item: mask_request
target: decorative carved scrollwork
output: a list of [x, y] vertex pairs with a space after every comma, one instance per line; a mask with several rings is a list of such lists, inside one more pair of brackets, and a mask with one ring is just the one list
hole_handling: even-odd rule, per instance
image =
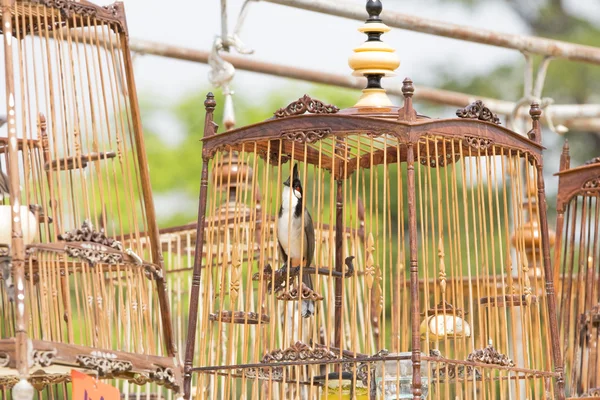
[[85, 220], [82, 225], [82, 227], [58, 235], [58, 239], [68, 242], [91, 242], [100, 244], [114, 249], [119, 251], [123, 251], [123, 245], [118, 241], [106, 236], [102, 228], [98, 231], [94, 230], [93, 224], [89, 220]]
[[82, 247], [65, 246], [66, 253], [71, 257], [76, 258], [80, 258], [86, 261], [92, 265], [99, 263], [115, 264], [123, 262], [123, 256], [118, 253], [109, 253], [104, 251], [104, 247], [100, 245], [88, 244], [83, 244]]
[[477, 150], [485, 150], [492, 146], [495, 143], [490, 139], [471, 136], [465, 136], [463, 140], [464, 144], [473, 148]]
[[16, 384], [19, 380], [20, 379], [16, 376], [0, 376], [0, 387], [9, 388], [10, 388]]
[[78, 365], [84, 368], [96, 370], [100, 376], [109, 376], [122, 374], [131, 371], [133, 368], [132, 362], [89, 355], [78, 355], [76, 358]]
[[596, 178], [590, 179], [585, 182], [582, 187], [584, 190], [589, 191], [595, 191], [600, 190], [600, 176]]
[[478, 100], [464, 108], [456, 110], [456, 115], [461, 118], [478, 119], [484, 121], [491, 122], [499, 125], [501, 124], [500, 120], [496, 114], [492, 113], [490, 109], [485, 106], [481, 100]]
[[301, 289], [299, 292], [298, 287], [294, 287], [290, 289], [284, 291], [277, 296], [278, 300], [286, 301], [307, 300], [319, 301], [323, 300], [323, 296], [319, 294], [307, 286], [303, 282], [301, 285]]
[[29, 379], [32, 385], [36, 390], [41, 391], [46, 387], [50, 385], [55, 385], [61, 383], [70, 381], [71, 379], [70, 375], [66, 374], [53, 374], [49, 375], [35, 376]]
[[585, 393], [581, 396], [582, 398], [591, 397], [595, 397], [600, 396], [600, 388], [591, 388]]
[[152, 380], [148, 374], [144, 373], [141, 373], [137, 374], [132, 378], [128, 380], [128, 381], [137, 385], [142, 386], [148, 383], [152, 383]]
[[97, 14], [97, 9], [93, 7], [87, 6], [73, 1], [63, 0], [31, 0], [32, 3], [42, 5], [46, 7], [53, 8], [59, 10], [64, 16], [70, 17], [74, 13], [86, 17], [95, 17]]
[[584, 165], [600, 164], [600, 155], [599, 157], [595, 157], [585, 162]]
[[467, 361], [476, 362], [487, 364], [497, 365], [505, 367], [514, 367], [515, 365], [512, 359], [508, 358], [505, 354], [500, 353], [494, 348], [492, 344], [490, 344], [484, 349], [479, 349], [474, 351], [467, 356]]
[[273, 367], [250, 368], [242, 369], [238, 369], [236, 372], [239, 374], [243, 374], [245, 377], [266, 380], [279, 381], [283, 379], [283, 367]]
[[92, 224], [89, 220], [85, 220], [80, 228], [58, 235], [58, 239], [68, 242], [80, 244], [77, 246], [66, 246], [65, 251], [71, 257], [84, 259], [92, 265], [99, 262], [111, 264], [115, 264], [123, 262], [123, 254], [110, 252], [105, 248], [113, 249], [119, 251], [123, 251], [123, 247], [120, 242], [106, 236], [103, 229], [95, 231]]
[[178, 386], [175, 378], [175, 374], [172, 368], [166, 367], [162, 367], [158, 366], [155, 371], [150, 373], [149, 375], [152, 380], [160, 385], [164, 386], [170, 389], [176, 389]]
[[[370, 386], [375, 387], [374, 382], [376, 372], [374, 362], [362, 362], [357, 365], [356, 370], [356, 374], [357, 380], [360, 380], [364, 386]], [[342, 367], [343, 371], [353, 373], [354, 363], [350, 362], [351, 363], [343, 363]], [[390, 354], [387, 349], [383, 349], [377, 353], [372, 357], [384, 357]], [[344, 356], [342, 358], [348, 358], [350, 357]], [[369, 384], [369, 380], [372, 382]]]
[[10, 361], [10, 358], [9, 354], [5, 353], [0, 353], [0, 367], [7, 367]]
[[339, 108], [333, 105], [325, 104], [319, 100], [313, 99], [307, 95], [304, 96], [285, 107], [278, 110], [274, 113], [274, 118], [283, 118], [288, 116], [304, 114], [306, 112], [316, 114], [330, 114], [339, 112]]
[[[450, 379], [459, 378], [463, 378], [474, 375], [476, 380], [480, 380], [482, 375], [478, 368], [468, 365], [466, 366], [461, 364], [457, 365], [450, 362], [444, 362], [446, 360], [438, 350], [434, 349], [430, 350], [430, 357], [437, 357], [440, 361], [430, 361], [434, 378], [446, 378]], [[514, 362], [504, 354], [500, 353], [490, 344], [486, 348], [475, 350], [467, 356], [467, 361], [501, 366], [504, 367], [515, 367]]]
[[312, 348], [303, 342], [297, 341], [296, 343], [285, 349], [278, 349], [266, 354], [260, 362], [265, 363], [294, 361], [303, 360], [301, 361], [320, 360], [335, 360], [337, 357], [335, 353], [323, 347]]
[[420, 156], [419, 159], [420, 164], [434, 168], [441, 167], [454, 163], [460, 156], [459, 154], [455, 155], [451, 154], [447, 154], [446, 156], [442, 155], [435, 156], [434, 154], [430, 154], [429, 157], [425, 156]]
[[33, 359], [33, 363], [42, 367], [46, 367], [51, 365], [54, 358], [57, 354], [57, 349], [51, 350], [34, 350], [32, 354]]
[[224, 323], [247, 324], [258, 324], [259, 322], [264, 324], [270, 322], [270, 317], [266, 314], [259, 314], [255, 312], [251, 312], [237, 311], [234, 312], [230, 311], [222, 311], [215, 313], [211, 313], [209, 316], [209, 320], [214, 321], [220, 321]]
[[[70, 374], [47, 374], [43, 375], [33, 376], [28, 379], [34, 388], [39, 391], [43, 390], [44, 388], [48, 386], [70, 381]], [[0, 387], [7, 389], [12, 388], [15, 384], [19, 382], [19, 377], [14, 375], [8, 376], [0, 376]]]
[[322, 129], [296, 130], [283, 131], [280, 136], [284, 139], [301, 143], [313, 143], [332, 133], [330, 128], [324, 128]]
[[118, 9], [113, 5], [104, 5], [106, 6], [102, 6], [102, 8], [113, 16], [113, 17], [117, 17], [119, 13]]
[[[335, 353], [321, 346], [313, 348], [299, 341], [285, 349], [278, 349], [265, 354], [260, 363], [267, 364], [282, 362], [307, 361], [324, 361], [338, 359]], [[266, 379], [279, 380], [283, 378], [283, 367], [273, 366], [269, 367], [265, 366], [266, 367], [239, 369], [236, 371], [243, 374], [248, 377], [262, 379]]]
[[435, 349], [430, 349], [430, 357], [437, 357], [440, 361], [429, 361], [432, 369], [432, 377], [442, 379], [456, 379], [454, 378], [465, 379], [465, 373], [467, 377], [471, 377], [475, 374], [475, 380], [481, 380], [481, 374], [479, 370], [471, 366], [467, 366], [460, 364], [455, 364], [444, 362], [445, 359], [439, 350]]
[[83, 4], [77, 1], [65, 0], [31, 0], [32, 3], [59, 10], [65, 17], [70, 18], [74, 13], [78, 16], [94, 18], [98, 16], [98, 11], [100, 10], [105, 12], [116, 18], [119, 13], [118, 9], [113, 5], [108, 5], [100, 7], [95, 7], [91, 5]]
[[257, 152], [259, 156], [270, 164], [275, 166], [279, 165], [281, 160], [281, 164], [287, 163], [291, 158], [288, 154], [282, 154], [280, 156], [278, 151], [272, 150], [270, 152], [265, 149], [259, 149]]

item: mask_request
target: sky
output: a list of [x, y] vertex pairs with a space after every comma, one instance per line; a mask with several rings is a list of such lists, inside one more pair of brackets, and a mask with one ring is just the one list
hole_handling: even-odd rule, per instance
[[[365, 40], [365, 35], [357, 31], [360, 22], [261, 1], [252, 1], [242, 30], [240, 39], [255, 52], [248, 58], [293, 66], [349, 75], [351, 71], [346, 60], [354, 48]], [[395, 48], [401, 59], [397, 77], [388, 79], [385, 85], [401, 84], [403, 77], [410, 76], [416, 84], [435, 86], [440, 80], [436, 73], [437, 67], [443, 65], [451, 67], [458, 75], [484, 72], [501, 63], [507, 62], [522, 63], [522, 56], [517, 51], [397, 29], [383, 35], [383, 40]], [[169, 0], [167, 7], [164, 0], [124, 0], [131, 37], [197, 49], [210, 50], [214, 39], [221, 31], [220, 0]], [[383, 0], [384, 9], [421, 17], [513, 34], [528, 34], [527, 28], [504, 1], [480, 1], [471, 9], [467, 9], [459, 2], [428, 0]], [[208, 66], [199, 64], [146, 55], [136, 57], [135, 66], [136, 81], [140, 92], [158, 95], [168, 104], [187, 92], [208, 85]], [[233, 84], [238, 95], [248, 96], [275, 88], [283, 83], [284, 79], [249, 72], [237, 71]], [[581, 14], [596, 15], [600, 24], [600, 2], [575, 0], [567, 0], [567, 6]], [[243, 0], [227, 0], [229, 31], [234, 29]], [[345, 0], [363, 6], [365, 0]]]
[[[248, 58], [293, 66], [349, 75], [351, 71], [347, 64], [347, 60], [353, 49], [365, 41], [365, 36], [357, 31], [360, 22], [260, 1], [252, 3], [241, 33], [242, 41], [255, 52]], [[383, 36], [383, 40], [395, 48], [401, 60], [398, 76], [387, 81], [385, 85], [399, 84], [405, 76], [410, 76], [416, 84], [436, 84], [435, 66], [449, 65], [468, 74], [487, 70], [501, 62], [520, 60], [520, 54], [515, 51], [395, 29]], [[130, 37], [138, 38], [209, 51], [215, 37], [221, 31], [220, 0], [196, 1], [170, 0], [168, 8], [159, 0], [125, 0]], [[513, 15], [511, 10], [500, 3], [490, 2], [484, 7], [476, 7], [473, 12], [465, 11], [464, 6], [430, 1], [390, 1], [384, 1], [384, 8], [423, 17], [512, 33], [526, 33], [526, 27]], [[161, 95], [165, 102], [173, 101], [187, 91], [208, 85], [208, 66], [146, 55], [135, 58], [136, 81], [140, 91]], [[247, 96], [276, 87], [282, 83], [283, 79], [238, 70], [233, 83], [236, 93]], [[229, 29], [233, 31], [243, 0], [228, 0]], [[365, 2], [361, 0], [352, 2], [362, 6]]]

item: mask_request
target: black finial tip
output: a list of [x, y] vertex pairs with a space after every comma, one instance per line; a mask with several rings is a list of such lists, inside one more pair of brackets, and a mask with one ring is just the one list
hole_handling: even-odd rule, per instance
[[532, 119], [537, 120], [539, 119], [542, 113], [542, 112], [540, 108], [539, 103], [535, 102], [533, 102], [530, 107], [530, 109], [529, 113]]
[[409, 78], [408, 77], [403, 80], [402, 92], [405, 97], [409, 97], [413, 95], [414, 94], [414, 90], [413, 81]]
[[381, 80], [384, 76], [380, 74], [368, 74], [366, 75], [367, 81], [367, 89], [380, 89], [382, 88], [381, 84]]
[[381, 18], [379, 16], [381, 13], [383, 8], [382, 4], [380, 0], [368, 0], [366, 6], [366, 10], [369, 15], [367, 22], [381, 22]]
[[214, 94], [211, 92], [209, 92], [206, 97], [204, 104], [206, 108], [213, 108], [216, 106], [216, 102], [214, 98]]

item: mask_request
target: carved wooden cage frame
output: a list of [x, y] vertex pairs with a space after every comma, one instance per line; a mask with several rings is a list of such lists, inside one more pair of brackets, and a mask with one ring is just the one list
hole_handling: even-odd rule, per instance
[[597, 349], [600, 336], [600, 307], [599, 286], [600, 262], [599, 233], [600, 158], [597, 157], [578, 167], [570, 167], [569, 143], [565, 143], [561, 157], [560, 170], [557, 174], [559, 180], [557, 202], [557, 239], [554, 257], [556, 279], [561, 283], [559, 307], [559, 314], [561, 345], [565, 361], [565, 371], [568, 395], [574, 398], [600, 396], [600, 354]]
[[[412, 366], [411, 390], [415, 400], [422, 397], [421, 369], [438, 392], [430, 398], [504, 396], [510, 391], [515, 398], [564, 398], [563, 366], [560, 353], [544, 191], [540, 119], [541, 111], [535, 102], [531, 107], [532, 128], [526, 138], [499, 125], [497, 117], [479, 101], [457, 112], [459, 118], [431, 119], [418, 114], [412, 106], [413, 82], [407, 78], [403, 84], [404, 105], [339, 109], [306, 96], [275, 112], [273, 119], [217, 134], [217, 125], [213, 122], [214, 96], [207, 96], [199, 209], [184, 370], [184, 386], [186, 399], [194, 392], [197, 399], [236, 396], [286, 398], [303, 393], [311, 399], [333, 380], [352, 388], [365, 387], [370, 399], [378, 398], [376, 385], [377, 363], [410, 359]], [[298, 164], [304, 187], [309, 165], [318, 188], [330, 186], [329, 194], [320, 193], [331, 206], [329, 260], [331, 267], [306, 268], [325, 282], [317, 289], [299, 293], [320, 301], [328, 321], [305, 342], [293, 331], [290, 338], [274, 339], [271, 334], [281, 326], [274, 327], [277, 299], [298, 304], [299, 295], [289, 285], [282, 295], [267, 290], [281, 284], [285, 288], [304, 267], [293, 273], [276, 270], [277, 258], [270, 250], [274, 227], [256, 222], [257, 215], [246, 211], [260, 191], [262, 213], [269, 213], [268, 198], [274, 198], [269, 180], [282, 184], [294, 163]], [[427, 172], [453, 168], [470, 159], [474, 160], [473, 170], [481, 171], [480, 161], [487, 160], [488, 180], [509, 170], [516, 216], [512, 229], [523, 228], [511, 238], [507, 224], [502, 226], [501, 251], [507, 256], [497, 269], [464, 268], [478, 276], [464, 276], [448, 265], [446, 238], [422, 236], [435, 207], [443, 214], [441, 202], [424, 212], [421, 204], [435, 186], [426, 178]], [[406, 270], [401, 259], [376, 257], [378, 242], [363, 221], [347, 222], [358, 212], [358, 197], [346, 197], [360, 185], [352, 186], [352, 179], [365, 171], [384, 170], [383, 186], [389, 185], [388, 168], [396, 168], [404, 174], [397, 193], [408, 217], [406, 232]], [[478, 332], [477, 344], [458, 335], [433, 338], [422, 330], [423, 318], [443, 316], [465, 317], [470, 311], [473, 330]], [[247, 185], [246, 194], [235, 197], [242, 212], [231, 206], [229, 220], [224, 222], [215, 191], [223, 181]], [[376, 339], [369, 344], [348, 342], [347, 316], [362, 301], [371, 309], [360, 320], [372, 327], [352, 326]], [[231, 154], [262, 169], [252, 175], [221, 174], [217, 166], [231, 159]], [[235, 221], [250, 222], [259, 247], [237, 240]], [[360, 228], [365, 241], [356, 243], [362, 253], [345, 243], [345, 233]], [[526, 249], [526, 235], [534, 232], [531, 225], [540, 224], [541, 243]], [[490, 173], [494, 159], [505, 157], [515, 168]], [[347, 371], [357, 377], [343, 383], [340, 375], [315, 375], [331, 369]], [[465, 345], [463, 350], [450, 351], [452, 338]], [[354, 280], [364, 291], [346, 295]], [[437, 252], [440, 261], [418, 246], [427, 245]], [[471, 223], [488, 218], [474, 209]], [[373, 207], [374, 198], [367, 196], [360, 207]], [[499, 203], [489, 202], [489, 208], [499, 215]], [[443, 346], [453, 356], [445, 357], [435, 347]], [[531, 262], [542, 267], [534, 273], [528, 268]], [[469, 290], [482, 291], [478, 300]], [[515, 333], [519, 326], [530, 326], [521, 333]], [[348, 262], [348, 256], [354, 256], [354, 268]], [[484, 178], [473, 185], [485, 187]], [[324, 227], [320, 215], [315, 225]], [[390, 308], [383, 294], [392, 298]], [[447, 236], [466, 234], [457, 230]], [[391, 333], [385, 326], [391, 318]], [[489, 226], [496, 224], [491, 213]], [[256, 308], [239, 310], [238, 305]], [[407, 272], [405, 281], [398, 270]], [[457, 201], [450, 194], [446, 201]], [[532, 224], [526, 225], [527, 212]]]
[[[7, 116], [6, 136], [0, 136], [0, 164], [8, 174], [10, 194], [4, 193], [4, 207], [10, 207], [10, 240], [2, 245], [2, 322], [0, 387], [4, 397], [20, 379], [28, 379], [38, 391], [52, 398], [67, 397], [70, 369], [78, 369], [104, 379], [116, 379], [119, 385], [137, 384], [177, 393], [180, 387], [181, 373], [171, 327], [169, 304], [163, 274], [163, 260], [149, 177], [123, 2], [101, 7], [84, 0], [3, 0], [1, 9]], [[19, 204], [29, 204], [36, 221], [33, 229], [29, 228], [30, 215], [19, 211]]]

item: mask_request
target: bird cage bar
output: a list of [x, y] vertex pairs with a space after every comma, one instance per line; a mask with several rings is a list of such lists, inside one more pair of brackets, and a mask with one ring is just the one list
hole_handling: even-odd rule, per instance
[[5, 59], [5, 92], [7, 108], [8, 154], [10, 166], [8, 173], [10, 181], [10, 204], [18, 206], [11, 208], [11, 252], [16, 290], [15, 289], [17, 311], [15, 320], [16, 358], [17, 362], [16, 367], [20, 376], [26, 376], [28, 372], [27, 351], [27, 319], [25, 303], [25, 252], [19, 207], [21, 194], [19, 183], [18, 163], [19, 153], [16, 126], [17, 109], [15, 99], [16, 95], [13, 68], [12, 34], [13, 26], [11, 12], [14, 5], [14, 0], [2, 0], [2, 18]]
[[557, 237], [554, 255], [555, 275], [562, 285], [559, 289], [560, 297], [559, 321], [560, 325], [560, 338], [566, 367], [567, 385], [567, 394], [573, 398], [600, 396], [600, 378], [597, 367], [600, 363], [600, 356], [596, 349], [600, 335], [599, 310], [600, 297], [597, 283], [599, 278], [600, 240], [599, 236], [600, 204], [598, 200], [600, 176], [600, 158], [595, 158], [578, 167], [570, 167], [569, 143], [565, 142], [561, 156], [560, 170], [557, 174], [559, 179], [559, 187], [557, 199]]
[[[192, 365], [194, 357], [198, 316], [198, 312], [200, 291], [200, 278], [203, 261], [204, 236], [206, 229], [205, 223], [208, 191], [209, 156], [203, 151], [202, 157], [203, 161], [201, 175], [198, 216], [193, 269], [193, 275], [190, 293], [189, 320], [188, 324], [184, 368], [184, 395], [187, 400], [191, 393]], [[204, 104], [206, 111], [204, 127], [204, 137], [210, 137], [216, 134], [218, 128], [217, 124], [213, 122], [213, 114], [216, 104], [213, 93], [209, 93]]]
[[[205, 221], [202, 212], [215, 208], [218, 203], [209, 193], [214, 185], [218, 185], [218, 181], [209, 180], [211, 163], [218, 164], [222, 159], [221, 152], [236, 152], [245, 157], [257, 152], [276, 167], [271, 174], [264, 173], [260, 176], [262, 195], [266, 202], [261, 206], [268, 208], [271, 181], [280, 185], [285, 170], [281, 163], [294, 160], [330, 170], [332, 175], [329, 183], [320, 181], [319, 175], [314, 177], [319, 188], [323, 184], [331, 188], [331, 205], [336, 214], [331, 216], [336, 224], [336, 235], [344, 231], [344, 208], [339, 207], [340, 199], [342, 204], [353, 204], [353, 199], [347, 193], [352, 193], [352, 181], [357, 178], [356, 189], [361, 185], [358, 181], [363, 169], [371, 174], [377, 174], [377, 165], [387, 170], [389, 163], [398, 162], [406, 167], [406, 185], [408, 185], [407, 198], [409, 225], [407, 237], [409, 241], [410, 284], [398, 285], [395, 289], [389, 286], [395, 279], [393, 270], [386, 268], [381, 274], [376, 271], [381, 262], [387, 263], [391, 261], [384, 261], [370, 249], [373, 244], [369, 239], [365, 244], [365, 253], [354, 263], [359, 269], [362, 285], [368, 285], [369, 289], [365, 295], [368, 299], [350, 298], [350, 308], [358, 300], [377, 307], [378, 301], [372, 297], [389, 296], [393, 299], [401, 297], [403, 288], [409, 291], [409, 298], [420, 298], [424, 300], [423, 309], [432, 308], [424, 314], [434, 318], [451, 315], [462, 318], [463, 311], [459, 309], [461, 305], [473, 315], [474, 311], [478, 315], [480, 327], [476, 327], [477, 322], [469, 316], [473, 328], [482, 331], [477, 343], [458, 337], [458, 343], [465, 343], [459, 353], [468, 354], [467, 348], [486, 347], [488, 336], [500, 348], [510, 350], [511, 355], [526, 354], [528, 358], [519, 366], [508, 364], [502, 365], [508, 373], [492, 378], [492, 381], [508, 382], [529, 379], [540, 379], [544, 382], [543, 387], [534, 384], [530, 385], [531, 395], [541, 398], [555, 397], [561, 398], [563, 386], [560, 353], [556, 353], [556, 320], [552, 310], [556, 306], [552, 302], [553, 290], [552, 275], [548, 273], [548, 236], [542, 233], [542, 244], [533, 249], [533, 260], [545, 265], [540, 275], [530, 276], [524, 239], [516, 239], [517, 256], [514, 261], [518, 267], [515, 276], [510, 267], [510, 256], [507, 252], [501, 276], [495, 276], [494, 258], [488, 258], [491, 265], [487, 271], [488, 275], [470, 276], [468, 282], [482, 282], [476, 293], [469, 294], [461, 292], [463, 284], [457, 285], [460, 272], [456, 270], [457, 256], [451, 248], [449, 258], [444, 253], [443, 245], [438, 250], [439, 264], [435, 268], [435, 275], [430, 275], [432, 262], [424, 248], [438, 248], [437, 231], [431, 230], [423, 237], [416, 232], [426, 232], [433, 216], [431, 209], [442, 206], [432, 200], [431, 194], [442, 189], [434, 186], [432, 176], [443, 177], [452, 182], [451, 176], [460, 172], [465, 176], [465, 170], [452, 170], [454, 163], [469, 160], [474, 160], [459, 168], [468, 168], [474, 185], [486, 179], [490, 180], [507, 173], [514, 190], [510, 192], [510, 197], [504, 199], [504, 210], [516, 206], [523, 197], [531, 196], [541, 205], [545, 204], [542, 174], [539, 117], [539, 108], [536, 104], [532, 105], [531, 114], [533, 121], [533, 127], [528, 140], [512, 132], [490, 127], [495, 125], [487, 123], [485, 129], [476, 128], [477, 121], [468, 118], [462, 119], [440, 120], [417, 119], [410, 100], [414, 91], [411, 81], [407, 80], [404, 85], [405, 105], [396, 111], [396, 120], [331, 113], [319, 113], [303, 115], [287, 115], [267, 121], [263, 123], [215, 135], [211, 112], [214, 108], [214, 100], [210, 94], [207, 99], [207, 134], [204, 140], [203, 156], [205, 169], [203, 173], [199, 218]], [[431, 351], [434, 347], [422, 343], [422, 323], [421, 302], [410, 301], [410, 311], [405, 322], [411, 321], [411, 338], [410, 346], [404, 341], [404, 327], [396, 320], [403, 316], [395, 314], [391, 315], [391, 330], [386, 324], [386, 316], [380, 316], [381, 326], [381, 335], [371, 346], [365, 343], [347, 348], [342, 336], [337, 343], [338, 332], [344, 332], [344, 322], [337, 315], [332, 324], [323, 321], [326, 335], [333, 334], [331, 342], [324, 340], [325, 348], [333, 352], [332, 358], [324, 360], [282, 361], [273, 366], [264, 361], [271, 357], [280, 357], [273, 355], [266, 355], [262, 363], [254, 361], [243, 355], [241, 363], [227, 362], [219, 357], [238, 345], [232, 345], [231, 340], [238, 340], [225, 332], [234, 332], [225, 328], [218, 330], [219, 334], [211, 339], [207, 335], [198, 350], [210, 348], [218, 336], [220, 344], [228, 342], [226, 347], [205, 358], [201, 357], [199, 366], [195, 367], [193, 361], [196, 357], [192, 336], [188, 336], [186, 359], [186, 384], [190, 385], [193, 372], [215, 377], [205, 381], [199, 380], [210, 387], [220, 381], [220, 395], [236, 393], [231, 380], [240, 379], [248, 381], [252, 378], [243, 371], [258, 368], [266, 379], [273, 383], [280, 382], [279, 378], [274, 378], [279, 368], [286, 366], [297, 370], [299, 366], [357, 363], [362, 362], [370, 371], [374, 370], [374, 362], [380, 360], [398, 360], [407, 359], [407, 355], [386, 357], [382, 355], [370, 356], [383, 348], [388, 342], [389, 332], [392, 332], [392, 347], [399, 350], [411, 349], [409, 358], [413, 366], [413, 394], [419, 398], [419, 376], [417, 372], [423, 361], [430, 364], [426, 373], [430, 373], [431, 365], [452, 365], [472, 371], [478, 368], [485, 370], [497, 368], [492, 365], [477, 361], [477, 355], [465, 361], [461, 361], [458, 353], [453, 358], [451, 350], [445, 356], [421, 354], [422, 350]], [[210, 294], [200, 298], [200, 285], [207, 285], [204, 290], [217, 283], [210, 283], [206, 274], [211, 270], [204, 268], [203, 259], [198, 259], [203, 242], [204, 249], [216, 246], [216, 254], [224, 250], [219, 250], [218, 239], [205, 238], [197, 241], [195, 272], [193, 280], [195, 287], [192, 292], [190, 314], [189, 335], [196, 331], [196, 326], [192, 326], [198, 318], [203, 321], [207, 321], [208, 313], [214, 310], [206, 303], [210, 298]], [[473, 196], [469, 207], [475, 207], [476, 201], [484, 201], [474, 209], [477, 224], [483, 224], [489, 211], [489, 223], [501, 229], [503, 236], [501, 248], [506, 250], [511, 242], [508, 229], [508, 223], [497, 224], [493, 221], [500, 218], [491, 211], [499, 200], [495, 200], [486, 193], [493, 188], [483, 190], [483, 185]], [[481, 260], [488, 256], [485, 249], [492, 245], [482, 234], [487, 230], [486, 225], [478, 225], [472, 239], [476, 244], [474, 248], [481, 249]], [[545, 211], [543, 206], [535, 208], [529, 205], [530, 218], [540, 221], [545, 218]], [[332, 258], [334, 268], [328, 275], [333, 278], [333, 270], [337, 273], [334, 282], [342, 279], [346, 271], [342, 270], [342, 278], [335, 262], [341, 258], [336, 248]], [[373, 220], [369, 216], [369, 209], [379, 201], [373, 194], [366, 196], [366, 221]], [[281, 348], [282, 352], [304, 352], [311, 355], [318, 347], [305, 348], [292, 346], [287, 349]], [[272, 259], [270, 255], [260, 252], [257, 274], [262, 281], [263, 267], [267, 258]], [[209, 233], [221, 229], [210, 216], [212, 222], [202, 228], [200, 222], [197, 238], [203, 230]], [[227, 285], [228, 273], [217, 272], [220, 297], [224, 294], [222, 285]], [[301, 391], [300, 386], [308, 385], [307, 391], [314, 394], [311, 382], [290, 380], [289, 384]], [[341, 308], [344, 315], [344, 299], [338, 301], [338, 293], [335, 288], [332, 300], [334, 310]], [[304, 98], [285, 109], [302, 108], [298, 104], [319, 103], [315, 100]], [[372, 336], [376, 330], [373, 321], [378, 319], [368, 316], [370, 325], [365, 328]], [[268, 327], [269, 322], [257, 320], [258, 328], [274, 332], [273, 327]], [[512, 223], [516, 226], [524, 225], [526, 221], [520, 213]], [[479, 165], [477, 160], [485, 161], [485, 169], [487, 176], [478, 170]], [[529, 346], [537, 346], [547, 343], [546, 351], [529, 349]], [[433, 378], [442, 386], [447, 379], [439, 374]], [[548, 378], [555, 378], [558, 387], [554, 390], [549, 386]], [[269, 304], [267, 313], [272, 325], [274, 308]], [[448, 344], [448, 339], [437, 339], [425, 340], [434, 343], [438, 342]], [[465, 380], [462, 392], [465, 396], [469, 391], [469, 384]], [[392, 135], [399, 143], [391, 145], [389, 136], [378, 137], [382, 135]], [[483, 353], [498, 354], [493, 347], [489, 346]], [[199, 301], [201, 301], [204, 316], [197, 314]], [[496, 166], [493, 160], [499, 157], [504, 160], [500, 166]], [[447, 214], [443, 218], [451, 218], [452, 212], [441, 210], [440, 214]], [[541, 337], [542, 341], [536, 344], [529, 341], [534, 337]], [[514, 341], [522, 334], [525, 338], [521, 345]], [[457, 291], [448, 297], [444, 297], [445, 290]], [[324, 308], [330, 295], [323, 292]], [[266, 230], [261, 235], [263, 242], [270, 233]], [[242, 316], [238, 323], [246, 324], [249, 320]], [[204, 331], [209, 327], [204, 322], [199, 330]], [[273, 390], [281, 396], [284, 392], [269, 386]], [[358, 132], [366, 133], [366, 140], [361, 138]], [[350, 342], [355, 343], [356, 338], [350, 333]], [[236, 245], [232, 245], [227, 251], [236, 251]], [[523, 176], [526, 178], [524, 186], [519, 183]], [[448, 192], [448, 200], [457, 199]], [[216, 255], [207, 256], [207, 264]], [[480, 297], [480, 306], [472, 302]], [[367, 222], [365, 236], [368, 237], [369, 226]], [[395, 341], [398, 336], [403, 336], [402, 342]], [[223, 305], [224, 296], [216, 301]], [[341, 230], [338, 222], [340, 214], [342, 223]], [[541, 231], [548, 228], [541, 222]], [[448, 269], [443, 266], [447, 263], [453, 267]], [[203, 398], [211, 398], [211, 394], [205, 394]], [[384, 198], [387, 185], [383, 184]], [[335, 168], [341, 160], [342, 167]], [[266, 348], [273, 348], [272, 341]], [[383, 292], [377, 292], [379, 284]], [[267, 247], [259, 246], [268, 253]], [[524, 188], [532, 187], [534, 192]], [[523, 323], [523, 329], [516, 328]], [[364, 153], [357, 150], [361, 146]], [[453, 307], [445, 303], [455, 303]], [[503, 307], [509, 311], [499, 311]], [[508, 313], [508, 318], [500, 316]], [[217, 317], [216, 321], [226, 321]], [[489, 386], [489, 396], [493, 393]], [[257, 301], [261, 302], [259, 292]], [[244, 349], [246, 344], [239, 343]], [[346, 294], [342, 289], [342, 298]], [[447, 285], [454, 285], [446, 290]], [[336, 236], [335, 245], [339, 243]], [[352, 209], [346, 213], [352, 214]], [[292, 275], [287, 271], [287, 277]], [[418, 197], [414, 193], [421, 193]], [[502, 184], [507, 187], [506, 181]], [[320, 290], [325, 290], [326, 285]]]
[[[218, 134], [211, 117], [215, 106], [213, 95], [207, 96], [201, 194], [185, 368], [185, 396], [190, 397], [192, 376], [196, 376], [196, 399], [246, 396], [276, 398], [312, 398], [345, 392], [371, 399], [400, 392], [416, 400], [427, 396], [471, 398], [499, 396], [564, 399], [563, 369], [558, 341], [545, 206], [539, 105], [533, 103], [529, 112], [534, 124], [526, 138], [500, 126], [498, 118], [480, 100], [456, 112], [459, 118], [435, 120], [418, 114], [411, 104], [415, 89], [408, 77], [403, 83], [404, 106], [394, 107], [380, 84], [382, 76], [389, 76], [399, 64], [393, 50], [379, 39], [389, 28], [380, 21], [381, 2], [369, 0], [366, 7], [369, 17], [360, 30], [369, 37], [349, 59], [349, 65], [368, 82], [356, 106], [343, 110], [305, 96], [276, 111], [270, 120]], [[218, 206], [223, 196], [217, 189], [221, 182], [241, 179], [239, 174], [213, 172], [233, 153], [254, 166], [252, 184], [224, 210]], [[251, 211], [249, 224], [257, 228], [258, 247], [250, 246], [250, 235], [234, 222], [253, 209], [254, 190], [261, 192], [261, 225]], [[399, 214], [409, 218], [394, 225], [391, 220], [392, 196]], [[365, 240], [346, 246], [349, 234], [362, 230]], [[360, 213], [358, 194], [364, 199], [364, 224], [353, 217]], [[265, 224], [267, 214], [277, 215], [271, 224]], [[401, 299], [410, 304], [394, 309]], [[390, 183], [395, 173], [398, 187]], [[198, 320], [200, 336], [194, 336]]]
[[[68, 367], [96, 370], [106, 379], [121, 379], [142, 385], [149, 382], [177, 390], [179, 377], [169, 306], [163, 272], [164, 265], [151, 190], [124, 12], [122, 2], [100, 7], [86, 1], [3, 0], [2, 6], [8, 135], [0, 138], [0, 159], [8, 172], [10, 206], [11, 216], [11, 240], [0, 240], [10, 254], [2, 260], [12, 264], [12, 275], [3, 273], [2, 312], [6, 316], [0, 348], [10, 356], [8, 367], [17, 371], [19, 377], [29, 379], [39, 390], [68, 381]], [[13, 372], [5, 370], [1, 379], [4, 389], [15, 384]], [[15, 329], [9, 323], [14, 301]], [[11, 279], [15, 294], [8, 284]]]

